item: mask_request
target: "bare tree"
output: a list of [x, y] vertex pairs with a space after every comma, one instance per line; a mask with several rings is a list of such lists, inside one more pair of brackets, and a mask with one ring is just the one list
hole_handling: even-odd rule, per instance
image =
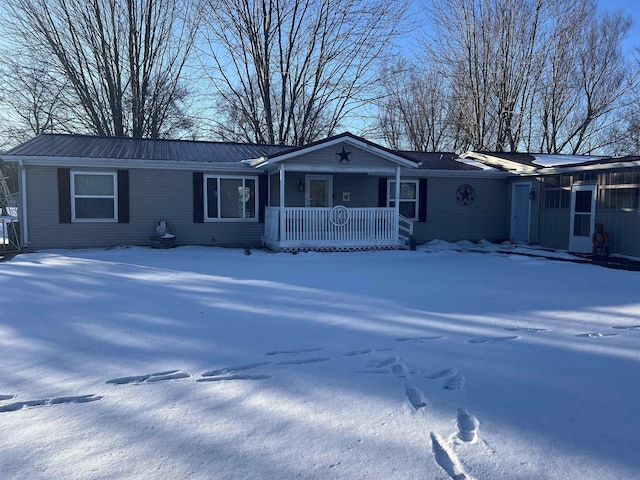
[[439, 0], [428, 3], [428, 10], [435, 27], [430, 39], [430, 52], [434, 63], [442, 67], [442, 74], [450, 77], [454, 100], [459, 106], [461, 127], [466, 133], [474, 149], [515, 150], [526, 133], [526, 115], [532, 102], [536, 79], [542, 60], [540, 45], [541, 39], [541, 28], [547, 16], [543, 0]]
[[621, 44], [631, 25], [630, 19], [621, 13], [607, 14], [597, 13], [596, 4], [593, 0], [580, 0], [559, 5], [554, 24], [555, 35], [550, 36], [547, 48], [548, 55], [540, 82], [539, 104], [540, 150], [548, 153], [565, 152], [575, 154], [595, 150], [608, 145], [607, 135], [601, 135], [603, 129], [610, 127], [612, 114], [621, 106], [621, 100], [629, 91], [635, 82], [621, 51]]
[[382, 0], [204, 0], [203, 12], [207, 22], [203, 32], [207, 47], [205, 63], [218, 96], [215, 132], [227, 139], [269, 143], [300, 145], [335, 132], [345, 117], [369, 99], [368, 93], [375, 84], [373, 68], [381, 58], [388, 43], [395, 34], [406, 7], [405, 0], [393, 2]]
[[385, 93], [380, 105], [378, 120], [378, 130], [389, 146], [397, 150], [408, 149], [419, 151], [432, 151], [455, 150], [464, 145], [460, 130], [456, 128], [459, 113], [451, 97], [449, 79], [435, 70], [431, 64], [421, 68], [404, 60], [399, 60], [394, 67], [384, 69], [380, 79]]
[[[630, 27], [629, 19], [620, 13], [604, 14], [598, 12], [596, 0], [427, 0], [427, 9], [434, 27], [425, 48], [432, 58], [422, 74], [426, 79], [431, 76], [429, 69], [436, 65], [441, 69], [441, 75], [448, 78], [453, 102], [459, 115], [457, 126], [468, 138], [472, 148], [480, 150], [515, 151], [522, 148], [552, 152], [580, 153], [608, 147], [607, 133], [616, 122], [612, 115], [624, 104], [623, 99], [636, 80], [631, 74], [619, 47]], [[443, 103], [441, 110], [451, 108]]]
[[190, 17], [190, 2], [186, 0], [6, 0], [5, 9], [12, 22], [5, 22], [5, 28], [12, 42], [30, 53], [31, 57], [47, 58], [50, 68], [45, 74], [55, 79], [51, 84], [63, 86], [61, 94], [84, 128], [96, 134], [110, 136], [158, 137], [166, 135], [184, 126], [184, 119], [180, 114], [180, 103], [186, 94], [180, 79], [187, 59], [193, 46], [195, 29]]

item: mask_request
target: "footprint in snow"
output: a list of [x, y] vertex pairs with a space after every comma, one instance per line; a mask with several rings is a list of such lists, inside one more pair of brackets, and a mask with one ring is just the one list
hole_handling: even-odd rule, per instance
[[322, 348], [307, 348], [305, 349], [301, 349], [281, 350], [277, 350], [266, 352], [265, 356], [266, 355], [268, 356], [281, 355], [291, 355], [295, 354], [304, 353], [314, 352], [322, 350]]
[[578, 334], [574, 335], [577, 337], [590, 338], [593, 338], [614, 336], [620, 335], [616, 333], [608, 333], [589, 332], [589, 333]]
[[465, 383], [465, 377], [458, 373], [443, 382], [442, 388], [448, 390], [459, 390], [463, 388]]
[[343, 353], [342, 355], [345, 356], [352, 357], [350, 356], [363, 355], [368, 354], [373, 352], [373, 350], [371, 349], [364, 349], [360, 350], [356, 350]]
[[441, 437], [437, 432], [431, 432], [432, 449], [435, 459], [438, 464], [448, 475], [452, 480], [471, 480], [471, 478], [465, 471], [457, 456], [448, 442]]
[[433, 372], [424, 376], [425, 378], [430, 379], [435, 379], [447, 377], [451, 377], [457, 374], [459, 370], [452, 368], [448, 369], [446, 369]]
[[422, 392], [415, 387], [409, 384], [405, 384], [405, 394], [411, 405], [416, 411], [427, 406], [427, 401]]
[[226, 367], [219, 369], [208, 371], [201, 374], [204, 377], [220, 376], [226, 374], [233, 374], [240, 371], [244, 371], [253, 369], [261, 367], [270, 364], [270, 362], [258, 362], [256, 363], [246, 364], [242, 365]]
[[278, 362], [274, 365], [302, 365], [321, 362], [328, 361], [332, 359], [328, 357], [318, 357], [316, 358], [298, 359]]
[[249, 380], [265, 380], [272, 379], [274, 376], [263, 374], [243, 374], [236, 373], [232, 374], [202, 378], [195, 381], [200, 382], [219, 382], [226, 381]]
[[507, 331], [520, 332], [528, 332], [537, 333], [548, 332], [551, 330], [542, 328], [519, 327], [518, 327], [508, 327], [503, 329]]
[[119, 385], [135, 383], [136, 384], [143, 383], [154, 383], [162, 381], [187, 378], [191, 376], [187, 373], [181, 372], [178, 370], [169, 370], [171, 371], [166, 371], [149, 374], [134, 376], [122, 377], [106, 381], [107, 384], [114, 384]]
[[514, 340], [520, 338], [519, 336], [504, 336], [502, 337], [478, 337], [469, 339], [466, 343], [475, 344], [493, 343]]
[[479, 427], [479, 423], [478, 419], [463, 408], [459, 408], [457, 412], [457, 416], [458, 438], [464, 442], [475, 443], [477, 436], [477, 431]]
[[409, 372], [406, 366], [401, 362], [397, 362], [392, 365], [391, 366], [391, 371], [396, 377], [405, 378], [406, 378], [409, 373]]
[[418, 336], [416, 337], [398, 337], [394, 339], [395, 341], [400, 342], [426, 342], [428, 341], [437, 340], [445, 338], [446, 337], [440, 336]]
[[615, 329], [624, 330], [640, 330], [640, 325], [636, 325], [626, 326], [620, 325], [618, 326], [612, 326], [611, 328]]
[[48, 399], [32, 400], [17, 402], [0, 406], [0, 412], [11, 412], [34, 407], [52, 405], [79, 403], [86, 403], [100, 400], [104, 397], [102, 396], [91, 394], [91, 395], [56, 397]]
[[399, 361], [399, 357], [390, 357], [380, 360], [373, 360], [367, 363], [368, 368], [369, 367], [381, 369], [379, 368], [385, 368], [397, 363]]

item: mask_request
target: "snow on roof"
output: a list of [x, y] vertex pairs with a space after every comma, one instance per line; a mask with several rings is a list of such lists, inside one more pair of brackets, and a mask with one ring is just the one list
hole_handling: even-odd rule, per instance
[[497, 169], [489, 165], [475, 160], [470, 158], [463, 158], [457, 157], [455, 161], [478, 168], [484, 170], [489, 170], [496, 171]]
[[599, 160], [610, 157], [598, 156], [575, 155], [553, 154], [531, 154], [534, 158], [533, 163], [539, 166], [546, 167], [551, 167], [577, 164]]

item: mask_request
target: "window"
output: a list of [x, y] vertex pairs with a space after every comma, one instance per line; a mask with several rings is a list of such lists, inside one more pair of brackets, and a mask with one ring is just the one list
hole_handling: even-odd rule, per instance
[[[413, 180], [411, 181], [400, 181], [399, 204], [399, 211], [401, 215], [409, 219], [418, 220], [418, 180]], [[387, 207], [395, 207], [396, 183], [397, 182], [389, 180], [388, 184]]]
[[599, 188], [598, 209], [605, 210], [624, 210], [637, 211], [639, 208], [640, 190], [638, 186], [625, 186], [614, 187], [611, 186]]
[[257, 177], [213, 176], [205, 176], [205, 219], [209, 221], [258, 221]]
[[71, 172], [71, 197], [72, 217], [73, 221], [117, 221], [117, 177], [116, 173], [106, 172]]

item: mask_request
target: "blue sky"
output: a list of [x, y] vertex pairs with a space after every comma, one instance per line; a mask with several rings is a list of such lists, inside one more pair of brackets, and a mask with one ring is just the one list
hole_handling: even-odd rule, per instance
[[625, 48], [632, 50], [634, 46], [640, 47], [640, 5], [638, 4], [638, 0], [600, 0], [599, 5], [602, 10], [611, 11], [622, 10], [627, 14], [632, 16], [633, 20], [633, 24], [628, 37], [625, 43]]

